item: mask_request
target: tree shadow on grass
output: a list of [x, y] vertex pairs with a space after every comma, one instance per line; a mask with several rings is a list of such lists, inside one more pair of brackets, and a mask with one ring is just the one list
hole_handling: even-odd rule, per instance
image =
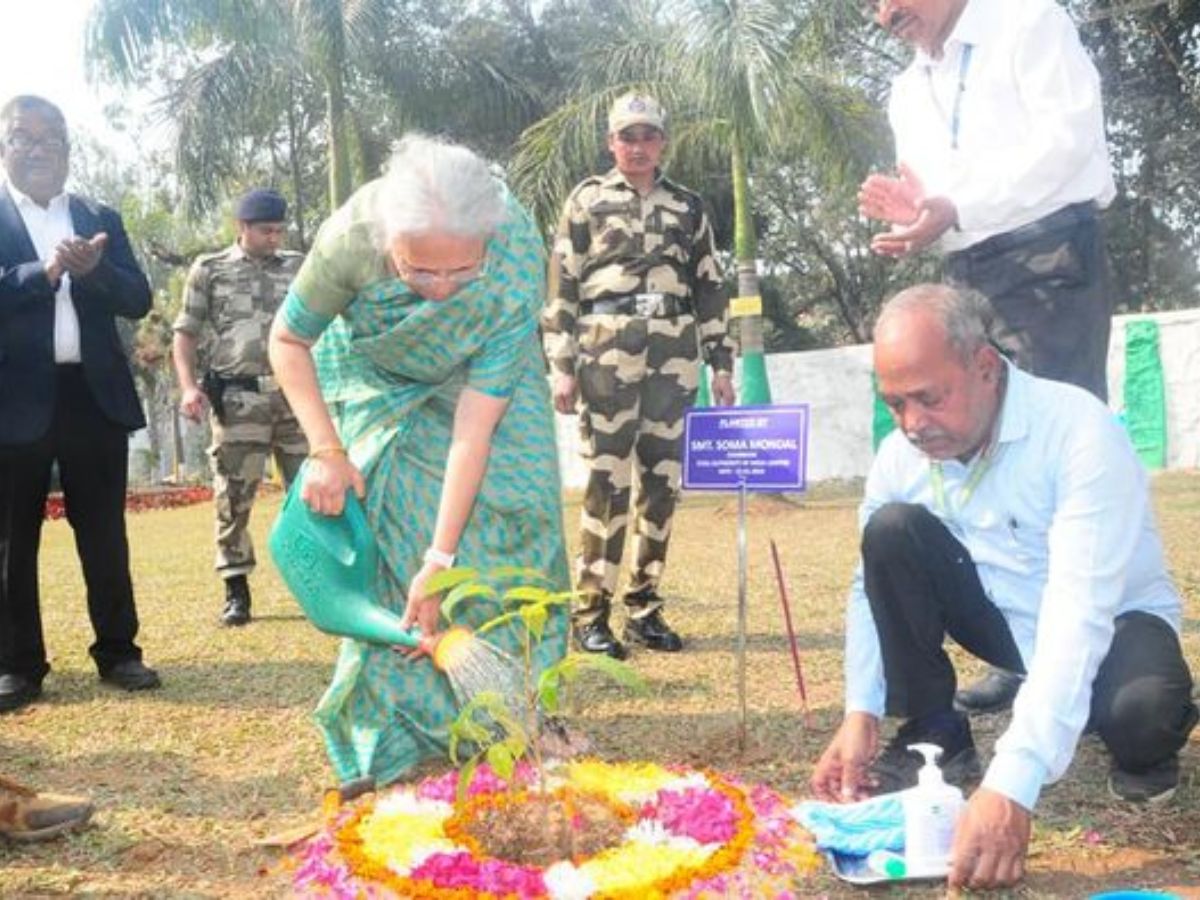
[[315, 705], [327, 685], [333, 670], [333, 659], [328, 662], [304, 661], [225, 661], [156, 665], [162, 680], [162, 688], [149, 691], [127, 692], [101, 682], [96, 676], [78, 672], [52, 672], [44, 684], [45, 692], [41, 701], [59, 704], [80, 703], [127, 698], [131, 703], [145, 702], [255, 709], [286, 709], [301, 705]]
[[280, 613], [262, 614], [255, 612], [253, 614], [252, 623], [287, 622], [305, 621], [306, 617], [302, 612], [290, 613]]
[[[735, 634], [713, 635], [693, 638], [688, 636], [685, 629], [682, 635], [684, 642], [684, 652], [724, 652], [736, 649], [737, 641]], [[799, 652], [841, 651], [845, 648], [843, 635], [826, 632], [813, 633], [802, 632], [796, 635]], [[749, 633], [746, 640], [746, 647], [749, 652], [790, 652], [788, 637], [782, 633]]]
[[129, 750], [82, 753], [54, 761], [53, 766], [42, 761], [36, 744], [6, 740], [0, 758], [0, 772], [44, 790], [77, 792], [91, 797], [97, 810], [138, 809], [153, 817], [178, 816], [222, 820], [244, 824], [272, 815], [307, 814], [319, 805], [320, 798], [299, 789], [295, 773], [266, 770], [274, 766], [256, 767], [254, 758], [239, 759], [235, 773], [225, 777], [212, 775], [211, 757], [201, 757], [186, 751]]

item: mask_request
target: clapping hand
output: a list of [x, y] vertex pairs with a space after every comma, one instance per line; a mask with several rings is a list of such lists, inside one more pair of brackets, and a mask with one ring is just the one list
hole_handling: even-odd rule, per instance
[[859, 211], [865, 217], [884, 221], [893, 225], [910, 226], [918, 219], [920, 206], [925, 197], [923, 185], [913, 171], [904, 162], [898, 165], [898, 176], [894, 177], [876, 173], [869, 176], [863, 183], [858, 193]]
[[902, 162], [898, 168], [898, 178], [876, 174], [868, 177], [861, 187], [858, 195], [860, 211], [864, 216], [892, 223], [892, 229], [875, 236], [870, 246], [876, 254], [893, 257], [903, 257], [920, 251], [934, 243], [948, 230], [957, 224], [958, 214], [953, 202], [945, 197], [926, 197], [924, 186], [914, 172]]
[[59, 276], [64, 271], [75, 277], [82, 277], [93, 271], [101, 260], [108, 238], [107, 233], [101, 232], [90, 238], [72, 237], [60, 242], [56, 249], [51, 265], [57, 269]]

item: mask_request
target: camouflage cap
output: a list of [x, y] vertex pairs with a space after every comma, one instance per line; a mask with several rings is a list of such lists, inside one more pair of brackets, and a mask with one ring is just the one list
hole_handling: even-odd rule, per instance
[[610, 110], [608, 130], [610, 134], [614, 134], [628, 127], [641, 124], [651, 126], [665, 133], [665, 114], [657, 100], [648, 95], [634, 92], [620, 96], [614, 102]]

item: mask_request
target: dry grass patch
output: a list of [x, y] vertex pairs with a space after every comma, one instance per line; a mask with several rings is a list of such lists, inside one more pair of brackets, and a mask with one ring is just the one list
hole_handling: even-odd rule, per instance
[[[311, 821], [330, 776], [310, 714], [332, 667], [337, 642], [310, 628], [266, 561], [251, 579], [256, 621], [246, 629], [226, 630], [216, 625], [223, 593], [211, 569], [211, 508], [203, 506], [138, 514], [129, 518], [144, 650], [166, 681], [161, 692], [129, 696], [101, 686], [85, 652], [90, 636], [70, 531], [64, 522], [47, 522], [42, 559], [44, 620], [53, 666], [43, 702], [0, 720], [0, 772], [48, 789], [89, 793], [98, 803], [93, 827], [50, 845], [0, 846], [0, 897], [259, 897], [286, 894], [287, 881], [276, 852], [256, 846], [259, 839]], [[631, 660], [650, 682], [650, 695], [637, 700], [606, 684], [583, 685], [571, 700], [575, 719], [602, 756], [708, 765], [802, 795], [813, 763], [839, 719], [842, 676], [841, 633], [844, 596], [856, 557], [854, 486], [823, 486], [803, 498], [752, 497], [749, 522], [748, 743], [739, 749], [737, 678], [732, 656], [736, 618], [736, 499], [712, 495], [688, 497], [678, 517], [667, 580], [668, 618], [686, 636], [686, 651], [677, 655], [636, 654]], [[1181, 893], [1200, 883], [1200, 756], [1195, 735], [1184, 756], [1184, 782], [1174, 806], [1159, 812], [1118, 807], [1105, 793], [1106, 762], [1101, 747], [1088, 739], [1068, 776], [1040, 802], [1031, 876], [1014, 897], [1077, 897], [1113, 886], [1170, 887]], [[1193, 535], [1200, 516], [1200, 476], [1186, 472], [1156, 479], [1157, 504], [1171, 564], [1186, 601], [1185, 645], [1194, 668], [1200, 668], [1200, 544]], [[804, 729], [768, 548], [771, 537], [777, 541], [789, 582], [813, 714], [813, 729]], [[802, 896], [864, 896], [825, 877], [798, 889]], [[260, 551], [278, 499], [261, 504], [254, 525]], [[976, 731], [985, 753], [1004, 724], [1004, 717], [988, 717]], [[567, 510], [568, 532], [574, 535], [578, 510], [573, 502]], [[940, 896], [937, 889], [907, 891], [908, 896]]]

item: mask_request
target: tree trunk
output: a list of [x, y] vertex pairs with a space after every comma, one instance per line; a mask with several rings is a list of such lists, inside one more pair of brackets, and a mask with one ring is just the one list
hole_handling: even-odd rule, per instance
[[351, 190], [350, 153], [346, 131], [346, 103], [342, 70], [338, 62], [331, 62], [326, 86], [327, 118], [329, 149], [329, 187], [330, 213], [339, 208], [349, 197]]
[[306, 252], [308, 248], [305, 224], [305, 199], [301, 169], [301, 144], [296, 117], [294, 84], [289, 89], [289, 96], [287, 120], [288, 124], [288, 160], [294, 198], [293, 218], [297, 229], [297, 236], [301, 250]]
[[[738, 297], [759, 297], [759, 280], [757, 272], [757, 237], [754, 228], [747, 161], [743, 151], [740, 137], [734, 131], [731, 158], [734, 210], [734, 247], [737, 264]], [[763, 322], [761, 313], [739, 317], [739, 337], [742, 366], [739, 401], [740, 405], [770, 404], [771, 399], [764, 358]]]

